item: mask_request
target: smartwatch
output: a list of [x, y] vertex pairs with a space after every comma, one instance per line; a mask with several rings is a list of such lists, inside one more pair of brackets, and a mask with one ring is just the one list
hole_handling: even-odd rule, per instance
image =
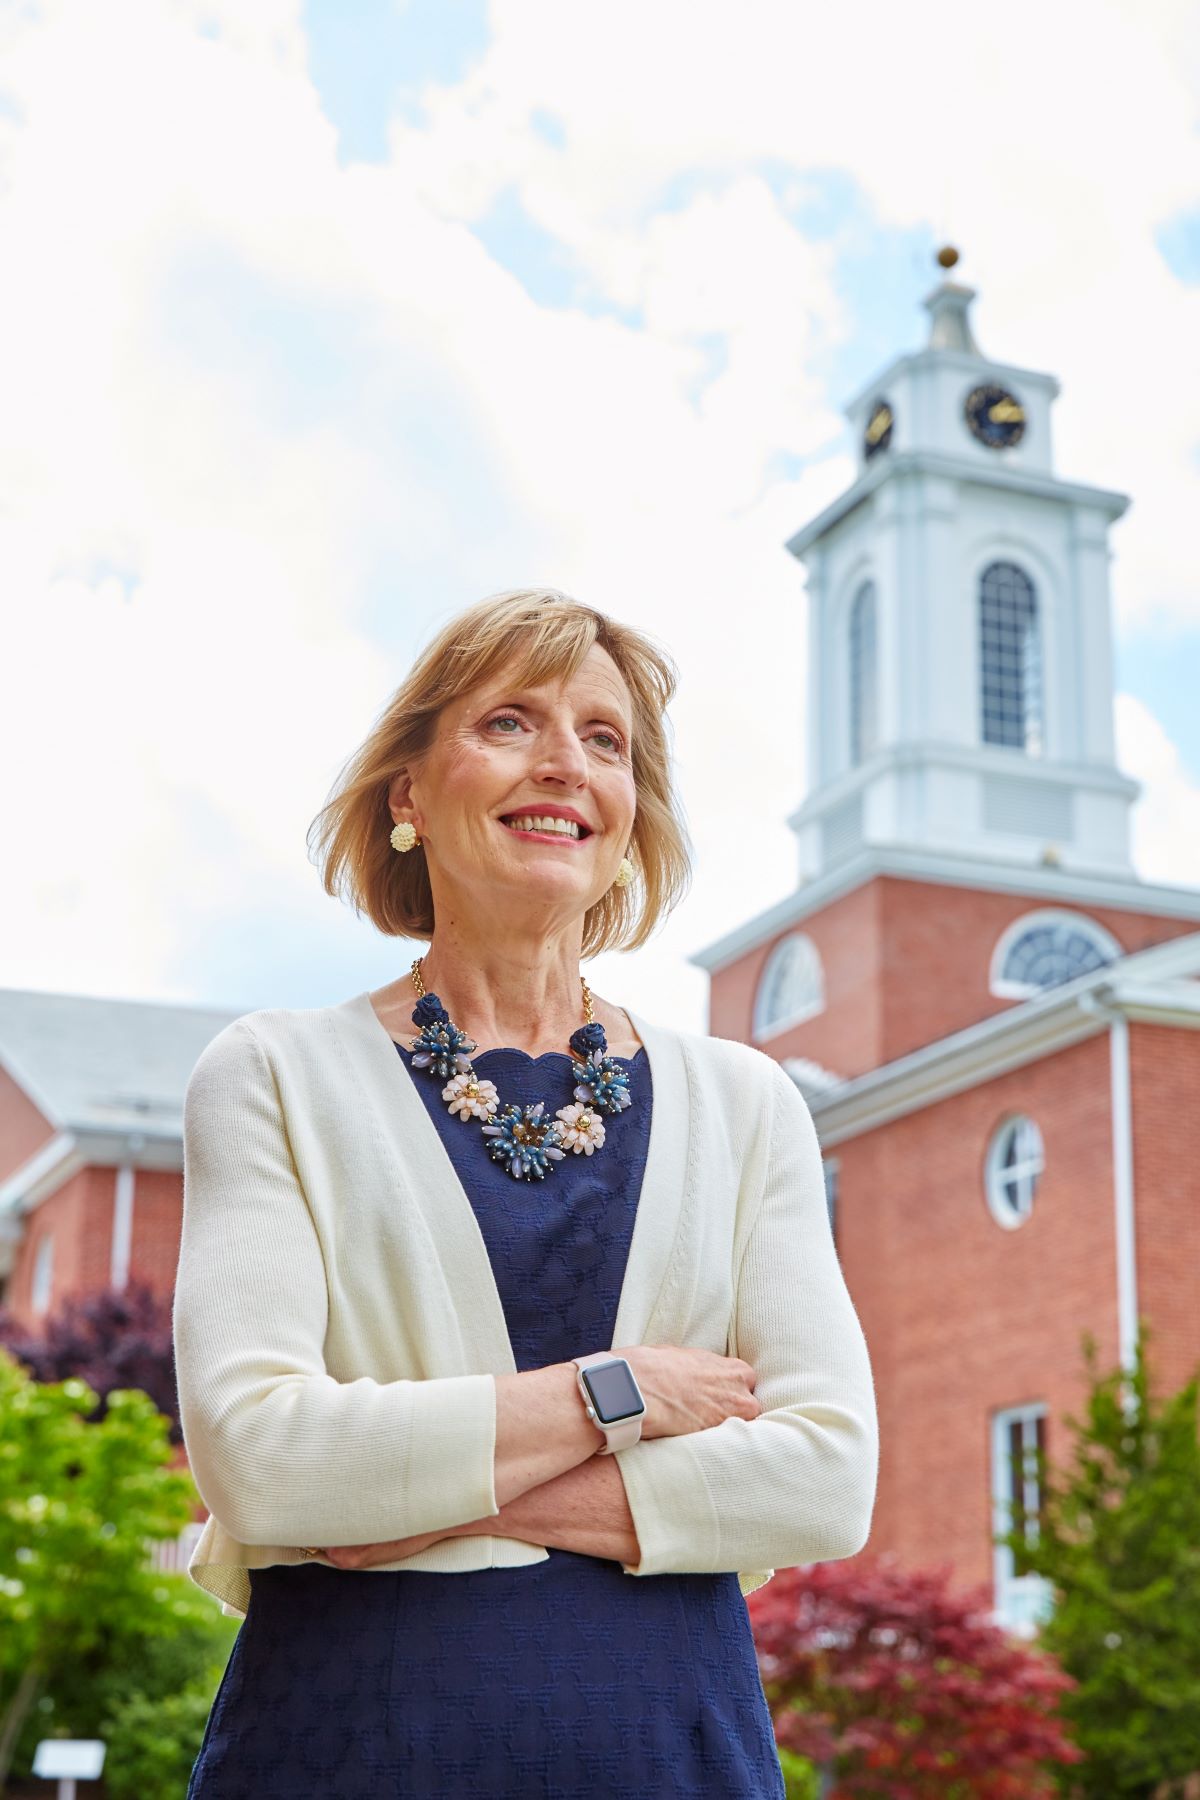
[[577, 1370], [577, 1380], [588, 1416], [604, 1434], [607, 1441], [596, 1454], [609, 1454], [639, 1442], [646, 1405], [628, 1360], [609, 1351], [591, 1353], [571, 1359]]

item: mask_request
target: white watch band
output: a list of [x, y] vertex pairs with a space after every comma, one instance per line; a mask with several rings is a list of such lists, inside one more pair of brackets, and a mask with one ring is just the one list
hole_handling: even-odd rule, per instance
[[604, 1434], [607, 1441], [596, 1453], [603, 1455], [632, 1446], [640, 1440], [644, 1410], [636, 1416], [605, 1424], [597, 1415], [583, 1381], [583, 1370], [594, 1365], [621, 1362], [628, 1370], [635, 1389], [638, 1385], [627, 1359], [608, 1351], [585, 1354], [571, 1359], [577, 1371], [576, 1379], [589, 1418]]

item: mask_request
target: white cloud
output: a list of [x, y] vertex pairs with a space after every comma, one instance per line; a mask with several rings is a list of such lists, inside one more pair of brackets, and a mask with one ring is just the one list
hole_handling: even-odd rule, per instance
[[[693, 896], [648, 951], [602, 978], [646, 1012], [700, 1024], [705, 983], [681, 958], [791, 888], [795, 846], [782, 821], [803, 794], [804, 609], [801, 576], [782, 541], [849, 481], [840, 407], [822, 372], [874, 296], [843, 290], [838, 257], [870, 245], [863, 226], [805, 235], [767, 165], [807, 192], [830, 170], [857, 183], [882, 233], [934, 221], [962, 237], [985, 350], [1059, 372], [1058, 467], [1135, 495], [1115, 538], [1120, 616], [1197, 622], [1195, 425], [1184, 381], [1200, 304], [1153, 249], [1156, 225], [1200, 199], [1188, 8], [1011, 5], [1002, 18], [924, 1], [906, 9], [613, 3], [581, 34], [579, 11], [535, 0], [493, 6], [491, 44], [458, 86], [427, 89], [424, 123], [392, 122], [389, 165], [345, 167], [309, 76], [300, 4], [133, 0], [80, 9], [61, 1], [6, 27], [0, 146], [1, 289], [0, 574], [13, 622], [0, 679], [0, 754], [16, 778], [7, 817], [24, 878], [9, 885], [3, 982], [111, 993], [219, 993], [232, 1004], [308, 1003], [389, 978], [408, 958], [329, 906], [304, 855], [304, 827], [421, 640], [452, 607], [518, 581], [551, 581], [647, 627], [675, 652], [684, 677], [675, 715], [681, 779], [700, 858]], [[577, 308], [548, 309], [491, 257], [474, 230], [507, 188], [581, 273]], [[1162, 879], [1186, 880], [1182, 831], [1162, 825], [1150, 848]], [[346, 354], [327, 368], [297, 322], [329, 318]], [[772, 475], [780, 451], [813, 458], [797, 481]], [[1152, 808], [1195, 805], [1169, 775]], [[535, 129], [536, 113], [560, 122], [562, 150]]]
[[1153, 714], [1134, 696], [1119, 693], [1116, 702], [1117, 756], [1123, 771], [1143, 783], [1143, 792], [1133, 814], [1133, 860], [1143, 880], [1200, 889], [1200, 785], [1184, 766], [1177, 749]]

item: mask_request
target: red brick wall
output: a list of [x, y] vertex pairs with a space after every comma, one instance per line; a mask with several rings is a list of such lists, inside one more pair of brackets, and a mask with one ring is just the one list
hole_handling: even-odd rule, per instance
[[[960, 1587], [992, 1579], [990, 1425], [993, 1411], [1032, 1402], [1046, 1403], [1048, 1456], [1066, 1456], [1061, 1416], [1081, 1411], [1085, 1386], [1080, 1334], [1094, 1332], [1102, 1369], [1115, 1363], [1118, 1351], [1107, 1031], [1048, 1058], [828, 1149], [840, 1163], [837, 1210], [839, 1255], [871, 1351], [880, 1413], [881, 1457], [879, 1490], [867, 1555], [890, 1549], [909, 1565], [951, 1562]], [[1009, 1111], [1027, 1111], [1042, 1132], [1046, 1158], [1029, 1219], [1013, 1231], [992, 1218], [984, 1194], [984, 1160], [992, 1130]]]
[[[823, 959], [826, 1008], [810, 1019], [762, 1042], [761, 1047], [776, 1058], [807, 1057], [849, 1079], [1013, 1006], [1014, 1002], [991, 995], [988, 982], [992, 951], [1005, 928], [1029, 911], [1053, 903], [1040, 896], [991, 892], [880, 876], [807, 916], [802, 924]], [[776, 934], [712, 976], [710, 992], [710, 1030], [714, 1035], [750, 1041], [754, 995], [767, 956], [786, 931]], [[1192, 932], [1195, 923], [1102, 907], [1075, 908], [1107, 929], [1127, 953]]]
[[[37, 1329], [59, 1310], [67, 1295], [92, 1293], [111, 1285], [116, 1168], [92, 1166], [80, 1170], [25, 1217], [24, 1236], [17, 1248], [3, 1303], [19, 1323]], [[168, 1295], [173, 1291], [182, 1223], [182, 1174], [177, 1171], [135, 1170], [129, 1279], [147, 1279], [158, 1291]], [[54, 1235], [53, 1270], [49, 1311], [40, 1315], [33, 1313], [32, 1290], [39, 1243], [48, 1231]]]
[[5, 1179], [20, 1167], [54, 1136], [54, 1131], [47, 1119], [6, 1071], [0, 1068], [0, 1179]]
[[136, 1172], [130, 1266], [130, 1279], [145, 1281], [157, 1292], [168, 1296], [173, 1294], [181, 1240], [183, 1183], [181, 1171], [140, 1170]]
[[1153, 1392], [1175, 1392], [1200, 1370], [1200, 1320], [1197, 1307], [1200, 1263], [1200, 1031], [1134, 1022], [1129, 1026], [1133, 1129], [1134, 1184], [1139, 1312], [1150, 1328], [1147, 1354]]

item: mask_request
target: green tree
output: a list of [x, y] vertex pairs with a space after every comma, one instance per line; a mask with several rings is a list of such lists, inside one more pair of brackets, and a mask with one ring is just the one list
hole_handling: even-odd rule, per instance
[[1076, 1436], [1068, 1468], [1056, 1479], [1045, 1454], [1030, 1450], [1043, 1498], [1039, 1519], [1016, 1525], [997, 1539], [1013, 1548], [1018, 1570], [1040, 1575], [1054, 1586], [1055, 1606], [1040, 1628], [1039, 1640], [1078, 1684], [1061, 1698], [1060, 1708], [1087, 1760], [1062, 1781], [1064, 1791], [1083, 1800], [1182, 1795], [1184, 1779], [1200, 1769], [1200, 1440], [1197, 1429], [1198, 1375], [1161, 1404], [1152, 1396], [1146, 1356], [1147, 1327], [1139, 1328], [1134, 1368], [1097, 1376], [1095, 1340], [1089, 1333], [1082, 1339], [1090, 1389], [1085, 1423], [1065, 1417]]
[[114, 1659], [149, 1637], [169, 1635], [179, 1628], [171, 1609], [177, 1590], [147, 1562], [150, 1541], [174, 1539], [194, 1514], [197, 1493], [190, 1472], [170, 1470], [169, 1423], [141, 1390], [110, 1391], [103, 1420], [90, 1424], [98, 1394], [80, 1379], [40, 1385], [10, 1354], [0, 1350], [0, 1794], [4, 1791], [17, 1740], [33, 1704], [75, 1663], [92, 1655], [102, 1642]]

